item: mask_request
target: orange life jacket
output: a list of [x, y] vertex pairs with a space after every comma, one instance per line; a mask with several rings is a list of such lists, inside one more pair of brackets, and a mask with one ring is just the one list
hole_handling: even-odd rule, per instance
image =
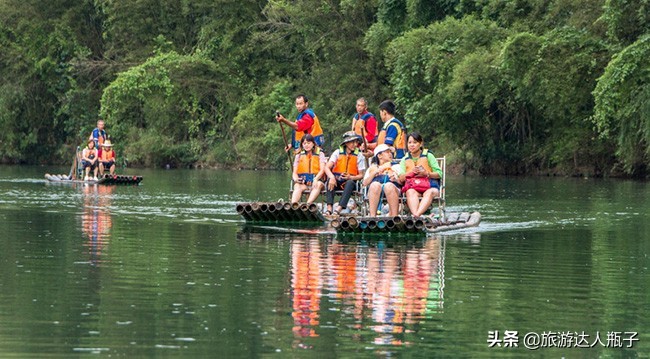
[[400, 121], [394, 118], [389, 121], [385, 123], [383, 127], [379, 134], [377, 144], [384, 144], [386, 139], [386, 133], [390, 126], [393, 126], [397, 131], [397, 135], [393, 142], [393, 146], [396, 151], [395, 155], [395, 159], [400, 159], [405, 156], [407, 152], [405, 130], [406, 130]]
[[320, 147], [324, 145], [324, 136], [323, 131], [321, 127], [319, 119], [311, 109], [307, 109], [298, 115], [296, 122], [300, 120], [304, 114], [308, 114], [312, 117], [314, 122], [311, 128], [307, 131], [303, 132], [294, 130], [292, 134], [292, 140], [294, 149], [299, 149], [301, 140], [304, 135], [308, 133], [314, 137], [316, 145]]
[[409, 152], [405, 157], [405, 169], [407, 174], [412, 171], [415, 166], [421, 166], [425, 168], [429, 173], [433, 172], [433, 171], [429, 164], [427, 156], [428, 154], [428, 150], [424, 148], [416, 162]]
[[299, 158], [298, 165], [297, 174], [300, 175], [310, 174], [313, 175], [317, 174], [320, 170], [320, 150], [317, 146], [313, 148], [312, 153], [307, 153], [303, 150], [298, 154]]
[[[365, 137], [363, 131], [361, 130], [366, 128], [365, 127], [367, 119], [374, 115], [369, 112], [365, 112], [367, 113], [359, 117], [359, 113], [355, 114], [354, 119], [354, 131], [357, 135]], [[369, 142], [376, 142], [377, 138], [376, 134], [374, 139]], [[375, 129], [375, 134], [377, 133], [377, 129]], [[365, 131], [367, 136], [367, 131]]]
[[101, 161], [106, 162], [115, 158], [115, 154], [113, 150], [108, 151], [102, 150], [101, 152], [100, 159]]
[[335, 175], [339, 175], [345, 173], [355, 176], [359, 174], [358, 166], [357, 162], [359, 153], [360, 153], [359, 149], [355, 148], [353, 152], [347, 155], [346, 149], [343, 145], [339, 149], [339, 155], [336, 163], [332, 170]]

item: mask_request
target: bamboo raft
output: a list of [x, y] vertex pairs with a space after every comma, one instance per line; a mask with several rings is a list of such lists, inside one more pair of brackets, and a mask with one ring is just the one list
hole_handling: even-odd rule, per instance
[[137, 185], [143, 180], [143, 176], [136, 176], [114, 175], [106, 174], [98, 178], [98, 180], [90, 180], [86, 181], [80, 180], [75, 179], [71, 176], [63, 174], [48, 174], [46, 173], [44, 178], [50, 182], [59, 183], [79, 183], [100, 184], [111, 185], [118, 184]]
[[304, 224], [310, 223], [315, 224], [326, 224], [340, 234], [383, 233], [397, 232], [402, 233], [432, 233], [478, 226], [482, 217], [479, 212], [450, 213], [442, 218], [437, 218], [429, 216], [415, 217], [406, 216], [386, 217], [345, 216], [335, 217], [327, 217], [322, 214], [316, 204], [295, 203], [293, 204], [281, 202], [253, 202], [249, 203], [240, 203], [236, 205], [236, 212], [243, 217], [247, 223]]
[[340, 234], [373, 233], [389, 233], [393, 232], [406, 233], [432, 233], [478, 226], [481, 216], [479, 212], [463, 212], [461, 213], [451, 213], [443, 219], [426, 216], [416, 217], [406, 216], [384, 217], [340, 217], [331, 221], [330, 225]]
[[240, 203], [236, 205], [236, 212], [240, 215], [248, 222], [314, 222], [324, 223], [326, 220], [316, 204], [297, 203], [269, 202], [253, 202], [251, 203]]

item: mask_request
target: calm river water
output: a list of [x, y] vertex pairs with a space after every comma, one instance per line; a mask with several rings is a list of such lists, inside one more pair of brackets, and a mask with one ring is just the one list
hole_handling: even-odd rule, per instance
[[461, 358], [538, 356], [551, 358], [640, 357], [650, 356], [650, 185], [644, 182], [563, 178], [502, 178], [457, 177], [448, 179], [448, 209], [481, 211], [484, 219], [479, 228], [416, 238], [338, 238], [332, 234], [293, 234], [246, 226], [233, 210], [237, 201], [274, 200], [288, 196], [288, 172], [156, 170], [127, 169], [125, 173], [145, 176], [141, 186], [95, 186], [47, 184], [43, 174], [67, 172], [63, 167], [0, 167], [0, 357], [124, 356], [129, 357], [384, 357], [388, 356]]

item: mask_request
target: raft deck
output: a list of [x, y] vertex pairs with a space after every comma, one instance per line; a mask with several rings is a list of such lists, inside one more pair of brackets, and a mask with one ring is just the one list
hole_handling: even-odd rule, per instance
[[406, 216], [384, 217], [340, 217], [331, 221], [331, 226], [340, 234], [344, 234], [389, 233], [393, 232], [406, 233], [432, 233], [478, 226], [480, 222], [481, 216], [479, 212], [464, 212], [460, 213], [451, 213], [443, 219], [426, 216], [416, 217]]
[[98, 178], [98, 180], [90, 180], [86, 181], [74, 179], [67, 175], [45, 174], [45, 178], [50, 182], [57, 183], [77, 183], [100, 184], [110, 185], [119, 184], [137, 185], [143, 180], [143, 176], [136, 176], [114, 175], [106, 174], [103, 176]]
[[269, 202], [253, 202], [251, 203], [240, 203], [236, 205], [236, 211], [248, 222], [318, 222], [322, 223], [326, 221], [316, 204], [297, 203]]
[[322, 214], [316, 204], [296, 203], [292, 204], [281, 202], [252, 202], [236, 204], [236, 212], [243, 217], [247, 223], [302, 224], [327, 224], [337, 232], [343, 234], [366, 233], [388, 233], [392, 232], [409, 233], [431, 233], [477, 226], [480, 222], [481, 216], [479, 212], [448, 213], [443, 219], [430, 216], [414, 217], [407, 216], [385, 217], [343, 216], [327, 217]]

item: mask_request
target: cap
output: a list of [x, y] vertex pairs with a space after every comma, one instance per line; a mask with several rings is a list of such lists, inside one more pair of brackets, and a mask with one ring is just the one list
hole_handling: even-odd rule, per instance
[[380, 144], [375, 148], [373, 153], [374, 153], [375, 157], [376, 156], [380, 153], [384, 152], [388, 150], [390, 150], [390, 148], [388, 145], [384, 144]]

